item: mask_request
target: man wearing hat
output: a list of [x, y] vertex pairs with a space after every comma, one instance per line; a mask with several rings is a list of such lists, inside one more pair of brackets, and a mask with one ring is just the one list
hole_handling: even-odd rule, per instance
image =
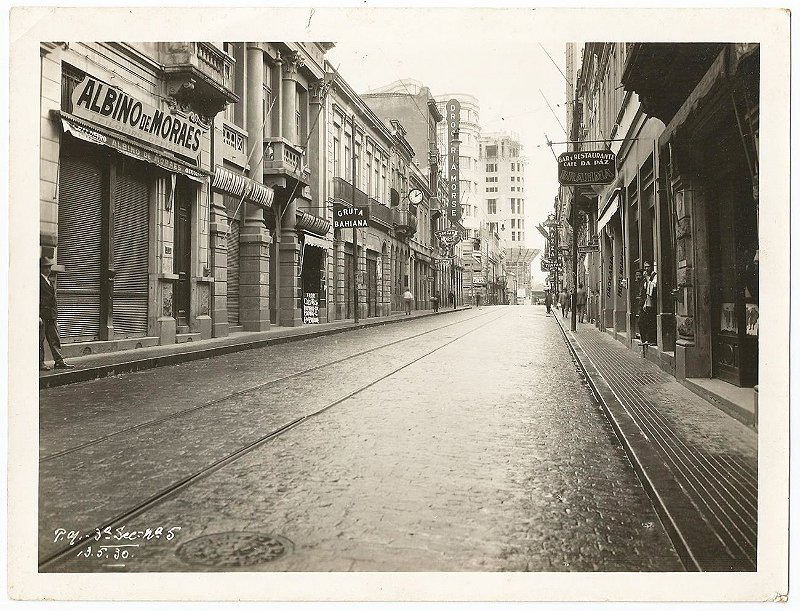
[[39, 325], [40, 347], [39, 351], [40, 371], [46, 371], [52, 369], [44, 363], [44, 342], [46, 338], [55, 360], [55, 368], [60, 369], [74, 368], [74, 366], [64, 362], [61, 350], [61, 344], [56, 321], [57, 317], [57, 308], [55, 290], [49, 279], [53, 260], [46, 257], [40, 257], [40, 300]]

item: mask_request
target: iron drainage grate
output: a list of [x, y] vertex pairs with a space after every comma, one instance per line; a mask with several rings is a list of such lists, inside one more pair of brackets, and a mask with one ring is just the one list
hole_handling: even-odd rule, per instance
[[223, 532], [198, 537], [181, 544], [175, 553], [183, 561], [188, 564], [197, 566], [221, 568], [230, 568], [252, 566], [262, 564], [273, 561], [292, 551], [294, 546], [290, 540], [277, 535], [246, 532]]

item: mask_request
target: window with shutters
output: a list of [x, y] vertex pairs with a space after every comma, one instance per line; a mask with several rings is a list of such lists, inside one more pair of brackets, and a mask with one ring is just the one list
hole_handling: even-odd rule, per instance
[[62, 63], [61, 92], [61, 109], [66, 112], [73, 113], [72, 102], [72, 95], [77, 84], [81, 82], [85, 76], [85, 72], [66, 63]]

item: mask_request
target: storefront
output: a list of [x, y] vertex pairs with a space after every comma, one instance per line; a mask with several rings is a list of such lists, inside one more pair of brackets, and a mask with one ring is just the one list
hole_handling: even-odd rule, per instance
[[304, 324], [318, 324], [322, 322], [327, 322], [327, 285], [326, 280], [327, 256], [329, 244], [326, 240], [309, 233], [302, 233], [303, 242], [301, 260], [302, 315]]
[[[189, 328], [194, 280], [193, 270], [201, 264], [196, 249], [200, 245], [192, 223], [207, 175], [186, 155], [176, 155], [176, 149], [187, 154], [207, 140], [207, 127], [188, 117], [165, 114], [122, 89], [65, 63], [62, 69], [61, 110], [52, 112], [52, 119], [59, 122], [61, 129], [58, 163], [58, 196], [57, 285], [61, 334], [64, 343], [108, 341], [150, 337], [173, 342], [174, 331], [163, 334], [158, 319], [167, 315]], [[173, 235], [163, 237], [163, 228], [174, 213]], [[169, 297], [163, 300], [159, 280], [170, 283]], [[161, 125], [159, 130], [143, 127], [155, 117]], [[171, 133], [174, 125], [178, 125], [178, 135]], [[169, 119], [170, 129], [162, 127]]]

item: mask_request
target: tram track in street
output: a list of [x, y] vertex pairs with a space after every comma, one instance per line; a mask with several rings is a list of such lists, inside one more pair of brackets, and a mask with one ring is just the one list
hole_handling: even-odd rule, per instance
[[490, 311], [453, 322], [384, 344], [354, 353], [342, 358], [317, 365], [230, 393], [203, 403], [114, 431], [74, 446], [40, 457], [39, 464], [45, 463], [104, 442], [116, 437], [170, 421], [254, 392], [277, 385], [288, 380], [300, 377], [347, 361], [368, 354], [453, 326], [461, 324], [489, 314]]
[[[355, 396], [467, 336], [505, 317], [509, 311], [505, 310], [500, 314], [414, 358], [378, 377], [330, 401], [320, 408], [301, 416], [273, 429], [254, 440], [176, 481], [95, 527], [83, 530], [87, 534], [82, 538], [51, 553], [39, 561], [38, 567], [40, 571], [81, 550], [84, 542], [90, 541], [96, 532], [101, 532], [119, 527], [175, 496], [193, 484], [207, 477], [256, 450], [276, 438]], [[451, 326], [485, 316], [494, 312], [490, 311], [464, 320], [453, 323], [365, 351], [362, 354], [383, 348]], [[301, 373], [308, 373], [330, 364], [324, 364]], [[358, 356], [352, 355], [337, 362]], [[302, 374], [298, 372], [289, 377], [294, 377]], [[230, 396], [238, 396], [242, 390]], [[261, 384], [256, 389], [265, 387]]]

